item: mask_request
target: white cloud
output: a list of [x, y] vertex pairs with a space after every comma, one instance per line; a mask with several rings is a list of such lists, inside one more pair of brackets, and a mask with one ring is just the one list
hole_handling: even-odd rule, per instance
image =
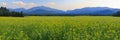
[[29, 3], [28, 6], [37, 6], [37, 4], [33, 3]]
[[2, 2], [0, 5], [1, 6], [7, 6], [7, 3], [6, 2]]
[[16, 1], [18, 2], [12, 2], [13, 5], [16, 6], [27, 8], [30, 8], [36, 6], [38, 5], [35, 3], [27, 3], [20, 1]]
[[19, 2], [13, 2], [13, 4], [18, 5], [25, 6], [27, 4], [21, 1], [17, 1]]
[[2, 5], [6, 6], [8, 4], [5, 2], [3, 2]]
[[54, 2], [48, 2], [41, 5], [45, 6], [56, 6], [56, 3]]

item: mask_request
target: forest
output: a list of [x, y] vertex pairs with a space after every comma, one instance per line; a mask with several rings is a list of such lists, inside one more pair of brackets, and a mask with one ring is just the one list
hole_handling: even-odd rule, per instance
[[20, 12], [10, 11], [5, 7], [0, 7], [0, 16], [5, 16], [18, 17], [24, 17], [24, 16], [23, 12]]

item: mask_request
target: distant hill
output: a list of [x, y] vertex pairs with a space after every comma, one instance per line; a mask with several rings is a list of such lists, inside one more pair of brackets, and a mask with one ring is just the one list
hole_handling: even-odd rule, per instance
[[67, 13], [74, 15], [113, 15], [111, 14], [115, 13], [120, 10], [120, 9], [117, 9], [105, 7], [87, 7], [85, 8], [72, 10], [68, 10]]
[[24, 8], [17, 8], [19, 9], [15, 9], [13, 10], [19, 12], [23, 11], [23, 12], [27, 10]]
[[40, 7], [34, 7], [27, 10], [26, 11], [25, 13], [27, 14], [34, 15], [60, 15], [64, 14], [64, 11], [60, 10], [47, 7], [43, 6], [38, 6]]
[[60, 10], [56, 9], [43, 6], [36, 6], [38, 7], [34, 7], [29, 9], [20, 8], [16, 9], [12, 9], [12, 11], [17, 11], [18, 12], [22, 11], [26, 14], [24, 15], [113, 15], [111, 14], [115, 13], [120, 10], [120, 9], [117, 9], [105, 7], [88, 7], [80, 9], [71, 10], [65, 11], [67, 12]]

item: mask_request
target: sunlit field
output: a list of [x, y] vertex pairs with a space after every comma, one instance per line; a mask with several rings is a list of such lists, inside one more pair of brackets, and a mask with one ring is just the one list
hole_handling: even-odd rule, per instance
[[57, 16], [28, 16], [24, 17], [0, 17], [0, 40], [120, 40], [120, 18], [118, 17], [101, 16], [61, 16], [63, 17]]

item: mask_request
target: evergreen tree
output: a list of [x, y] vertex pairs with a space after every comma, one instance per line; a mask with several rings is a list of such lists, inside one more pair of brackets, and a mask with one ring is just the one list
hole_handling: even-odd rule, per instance
[[24, 16], [23, 12], [17, 12], [13, 11], [11, 12], [5, 7], [0, 7], [0, 16], [7, 16], [20, 17], [24, 17]]
[[119, 11], [114, 14], [112, 15], [115, 16], [120, 16], [120, 11]]

